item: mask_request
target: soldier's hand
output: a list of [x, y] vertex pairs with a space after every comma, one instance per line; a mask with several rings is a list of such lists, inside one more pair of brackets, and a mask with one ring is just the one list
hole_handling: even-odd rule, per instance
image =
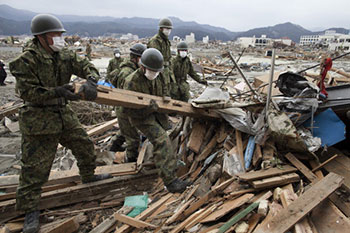
[[158, 111], [159, 107], [155, 100], [152, 99], [150, 102], [149, 107], [148, 105], [148, 109], [152, 112], [154, 112]]
[[76, 94], [74, 94], [74, 87], [68, 84], [64, 84], [63, 86], [59, 86], [55, 88], [55, 91], [58, 96], [61, 97], [65, 98], [67, 100], [73, 100], [71, 101], [79, 100], [80, 98], [80, 96]]
[[169, 103], [171, 99], [171, 97], [167, 96], [163, 96], [163, 102], [165, 103]]
[[97, 83], [94, 77], [88, 77], [86, 82], [79, 88], [78, 94], [81, 95], [83, 94], [85, 100], [92, 101], [96, 99], [97, 97]]

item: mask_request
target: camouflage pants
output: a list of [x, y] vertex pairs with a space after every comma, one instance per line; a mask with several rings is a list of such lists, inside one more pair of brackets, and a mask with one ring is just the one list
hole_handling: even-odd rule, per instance
[[154, 146], [153, 151], [154, 159], [156, 166], [160, 171], [159, 175], [163, 180], [164, 184], [166, 185], [170, 183], [174, 180], [175, 176], [176, 167], [177, 163], [172, 145], [170, 139], [165, 131], [160, 124], [156, 119], [155, 114], [152, 114], [145, 119], [139, 120], [141, 119], [130, 118], [132, 124], [145, 135]]
[[187, 102], [190, 98], [190, 88], [189, 84], [185, 81], [179, 81], [176, 83], [171, 83], [171, 98], [182, 101]]
[[126, 156], [130, 162], [132, 160], [137, 160], [138, 155], [138, 151], [140, 143], [141, 140], [136, 128], [130, 123], [128, 116], [124, 113], [122, 113], [118, 108], [117, 114], [119, 127], [120, 129], [121, 135], [124, 136], [126, 143]]
[[64, 130], [61, 134], [43, 135], [28, 135], [22, 134], [22, 167], [17, 190], [16, 205], [16, 209], [27, 212], [37, 210], [39, 204], [41, 193], [41, 189], [44, 183], [48, 181], [48, 179], [53, 161], [54, 160], [58, 144], [59, 143], [72, 150], [73, 154], [77, 160], [77, 164], [80, 170], [80, 174], [83, 180], [88, 180], [92, 178], [94, 174], [96, 156], [94, 152], [94, 145], [83, 128], [79, 127], [69, 130]]
[[164, 67], [163, 71], [158, 75], [161, 77], [158, 77], [162, 80], [163, 86], [163, 92], [165, 96], [171, 96], [171, 83], [175, 83], [176, 82], [172, 72], [169, 68], [170, 67]]

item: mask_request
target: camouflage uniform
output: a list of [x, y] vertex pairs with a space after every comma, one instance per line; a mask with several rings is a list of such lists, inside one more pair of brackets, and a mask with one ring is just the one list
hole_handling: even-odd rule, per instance
[[58, 98], [54, 88], [69, 83], [72, 74], [85, 78], [89, 76], [99, 77], [98, 72], [92, 64], [86, 59], [81, 58], [71, 51], [64, 49], [57, 53], [49, 54], [40, 44], [37, 38], [33, 38], [25, 47], [22, 54], [10, 63], [10, 71], [16, 78], [16, 86], [25, 104], [20, 110], [19, 115], [19, 123], [22, 136], [22, 167], [19, 184], [17, 191], [17, 209], [27, 212], [35, 211], [39, 203], [42, 185], [47, 182], [58, 144], [59, 143], [68, 148], [70, 148], [77, 159], [80, 172], [83, 182], [92, 179], [94, 175], [95, 161], [94, 145], [81, 125], [76, 115], [71, 108], [66, 102], [64, 98]]
[[171, 49], [170, 51], [171, 44], [167, 36], [159, 29], [159, 30], [158, 34], [157, 34], [151, 38], [147, 45], [148, 48], [155, 48], [161, 52], [163, 56], [164, 62], [164, 68], [163, 70], [158, 78], [162, 80], [163, 84], [164, 94], [162, 95], [166, 96], [170, 96], [170, 88], [171, 82], [176, 82], [172, 72], [170, 64], [171, 54]]
[[172, 83], [171, 88], [171, 94], [172, 98], [183, 101], [187, 102], [190, 98], [190, 87], [188, 82], [187, 81], [187, 75], [191, 76], [195, 81], [200, 82], [202, 81], [198, 74], [194, 71], [192, 64], [189, 58], [187, 57], [183, 58], [179, 55], [178, 55], [172, 59], [171, 63], [174, 74], [176, 81], [176, 83]]
[[107, 69], [107, 74], [106, 78], [108, 82], [112, 83], [114, 77], [118, 74], [120, 70], [120, 66], [123, 61], [123, 60], [120, 56], [119, 58], [115, 57], [111, 59], [110, 58], [109, 63]]
[[[117, 138], [124, 137], [126, 142], [126, 156], [129, 161], [136, 161], [138, 156], [138, 150], [140, 141], [139, 136], [137, 130], [130, 122], [127, 114], [123, 113], [121, 107], [119, 107], [116, 112], [117, 114], [118, 122], [120, 129], [120, 135], [117, 135]], [[138, 68], [136, 64], [132, 60], [128, 60], [123, 62], [120, 66], [120, 71], [118, 75], [113, 79], [113, 85], [117, 88], [123, 89], [126, 77], [132, 73]]]
[[[129, 115], [130, 122], [147, 137], [154, 146], [153, 153], [155, 162], [157, 167], [160, 171], [160, 175], [166, 185], [172, 182], [175, 178], [176, 162], [175, 154], [170, 139], [165, 130], [167, 123], [167, 118], [165, 114], [157, 113], [146, 114], [145, 109], [133, 109], [123, 108], [123, 112]], [[163, 82], [158, 78], [152, 81], [148, 80], [144, 75], [144, 71], [140, 68], [127, 77], [125, 84], [125, 89], [157, 96], [163, 96]], [[138, 146], [140, 140], [138, 137], [133, 140], [138, 141]]]

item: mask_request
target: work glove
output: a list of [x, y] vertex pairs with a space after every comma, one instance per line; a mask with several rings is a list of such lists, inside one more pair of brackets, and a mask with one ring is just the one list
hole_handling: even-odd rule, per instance
[[58, 96], [61, 97], [65, 98], [67, 100], [73, 100], [71, 101], [79, 100], [80, 98], [80, 96], [76, 94], [74, 94], [74, 87], [68, 84], [64, 84], [63, 86], [59, 86], [55, 88], [55, 91]]
[[199, 83], [204, 85], [208, 85], [208, 82], [205, 80], [200, 80], [200, 82]]
[[80, 87], [78, 93], [79, 95], [83, 95], [85, 100], [92, 101], [96, 99], [97, 97], [97, 82], [95, 78], [91, 76], [89, 77], [88, 77], [86, 82]]

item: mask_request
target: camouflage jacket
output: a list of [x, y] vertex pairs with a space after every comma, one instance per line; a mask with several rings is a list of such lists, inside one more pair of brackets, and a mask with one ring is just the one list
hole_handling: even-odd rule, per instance
[[117, 88], [123, 88], [125, 80], [126, 77], [132, 73], [138, 68], [136, 64], [132, 61], [130, 59], [121, 63], [120, 68], [120, 72], [116, 75], [113, 77], [113, 81], [112, 84]]
[[150, 40], [147, 45], [148, 48], [155, 48], [161, 52], [163, 56], [164, 60], [164, 64], [165, 66], [169, 66], [170, 65], [171, 53], [171, 49], [170, 51], [171, 44], [168, 38], [163, 32], [159, 30], [158, 34], [154, 35]]
[[[120, 64], [124, 61], [123, 60], [121, 57], [117, 58], [115, 57], [111, 59], [110, 58], [109, 63], [107, 69], [107, 81], [112, 82], [113, 78], [114, 75], [115, 77], [115, 74], [119, 73]], [[113, 74], [110, 73], [114, 72], [113, 73]]]
[[32, 105], [41, 105], [47, 101], [51, 101], [58, 98], [55, 91], [55, 87], [69, 83], [73, 73], [82, 78], [86, 78], [93, 75], [98, 80], [99, 74], [97, 70], [86, 58], [82, 58], [72, 51], [64, 49], [59, 52], [52, 55], [45, 50], [40, 44], [38, 40], [35, 38], [29, 41], [23, 50], [23, 53], [9, 64], [10, 70], [13, 75], [16, 79], [16, 88], [19, 92], [20, 96], [26, 104], [20, 111], [20, 117], [19, 122], [22, 133], [30, 135], [51, 134], [62, 132], [63, 128], [67, 129], [75, 127], [79, 124], [77, 117], [68, 105], [61, 107], [54, 106], [38, 107], [32, 107]]
[[189, 58], [188, 57], [184, 58], [180, 57], [182, 56], [177, 55], [176, 57], [172, 58], [171, 65], [172, 65], [172, 69], [176, 79], [176, 82], [179, 83], [185, 81], [187, 81], [187, 75], [188, 75], [192, 78], [198, 82], [202, 81], [201, 80], [200, 76], [194, 71], [193, 66]]
[[[163, 91], [162, 82], [158, 77], [151, 81], [146, 78], [141, 68], [139, 68], [127, 77], [124, 84], [124, 89], [156, 96], [163, 96]], [[147, 120], [157, 119], [160, 124], [165, 128], [168, 124], [166, 115], [161, 113], [153, 113], [150, 115], [144, 115], [144, 109], [135, 109], [123, 108], [122, 112], [127, 114], [132, 120], [133, 124], [139, 122], [144, 122], [148, 118]]]

